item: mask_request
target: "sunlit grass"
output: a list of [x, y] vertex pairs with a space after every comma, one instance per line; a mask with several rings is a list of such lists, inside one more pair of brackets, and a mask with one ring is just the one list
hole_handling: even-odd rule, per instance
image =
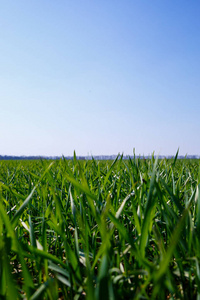
[[77, 161], [75, 155], [73, 160], [67, 162], [64, 158], [59, 161], [0, 161], [0, 299], [7, 299], [95, 299], [189, 299], [200, 298], [200, 273], [199, 269], [200, 251], [200, 171], [200, 160], [178, 160], [177, 157], [171, 160], [143, 159], [134, 158], [125, 161], [120, 155], [113, 161]]

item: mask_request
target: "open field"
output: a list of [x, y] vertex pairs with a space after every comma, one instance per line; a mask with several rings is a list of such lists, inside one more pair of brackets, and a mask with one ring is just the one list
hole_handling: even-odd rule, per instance
[[91, 299], [200, 299], [200, 160], [180, 160], [176, 157], [170, 160], [144, 159], [134, 159], [124, 160], [120, 156], [114, 161], [77, 161], [75, 155], [73, 160], [68, 161], [64, 159], [57, 161], [38, 160], [34, 161], [0, 161], [0, 299]]

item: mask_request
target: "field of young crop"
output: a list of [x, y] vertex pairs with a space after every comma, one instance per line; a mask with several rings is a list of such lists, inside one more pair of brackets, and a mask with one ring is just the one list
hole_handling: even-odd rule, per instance
[[0, 299], [90, 299], [200, 299], [200, 160], [162, 159], [135, 159], [123, 160], [120, 156], [114, 161], [77, 161], [75, 155], [73, 160], [67, 161], [63, 158], [59, 161], [40, 160], [32, 161], [0, 161]]

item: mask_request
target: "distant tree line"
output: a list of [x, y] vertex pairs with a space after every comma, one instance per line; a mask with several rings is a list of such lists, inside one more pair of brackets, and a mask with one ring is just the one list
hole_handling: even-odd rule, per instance
[[[37, 160], [41, 159], [50, 160], [58, 160], [64, 157], [67, 160], [72, 160], [73, 158], [73, 156], [20, 156], [4, 155], [0, 155], [0, 160]], [[112, 160], [116, 159], [117, 155], [100, 155], [96, 156], [76, 156], [76, 159], [81, 160], [89, 160], [93, 159], [98, 160]], [[190, 159], [200, 159], [200, 156], [198, 155], [188, 155], [186, 156], [178, 156], [178, 159], [185, 159], [183, 158]], [[165, 159], [163, 158], [170, 159], [175, 157], [171, 155], [170, 155], [166, 156], [159, 156], [159, 159]], [[145, 159], [151, 158], [151, 156], [138, 156], [137, 154], [136, 158]], [[127, 156], [123, 156], [123, 160], [124, 158], [125, 160], [130, 158], [133, 159], [133, 156], [129, 156], [125, 155]]]

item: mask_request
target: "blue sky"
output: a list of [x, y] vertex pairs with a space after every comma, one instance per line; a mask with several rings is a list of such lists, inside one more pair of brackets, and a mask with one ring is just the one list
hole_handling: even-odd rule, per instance
[[175, 154], [179, 146], [181, 154], [200, 154], [200, 120], [199, 116], [200, 108], [200, 2], [183, 0], [169, 1], [130, 0], [100, 1], [95, 0], [75, 1], [60, 0], [12, 1], [1, 1], [0, 15], [0, 155], [72, 155], [74, 150], [80, 155], [116, 154], [118, 153], [131, 154], [134, 147], [137, 154], [150, 154], [154, 151], [161, 154]]

